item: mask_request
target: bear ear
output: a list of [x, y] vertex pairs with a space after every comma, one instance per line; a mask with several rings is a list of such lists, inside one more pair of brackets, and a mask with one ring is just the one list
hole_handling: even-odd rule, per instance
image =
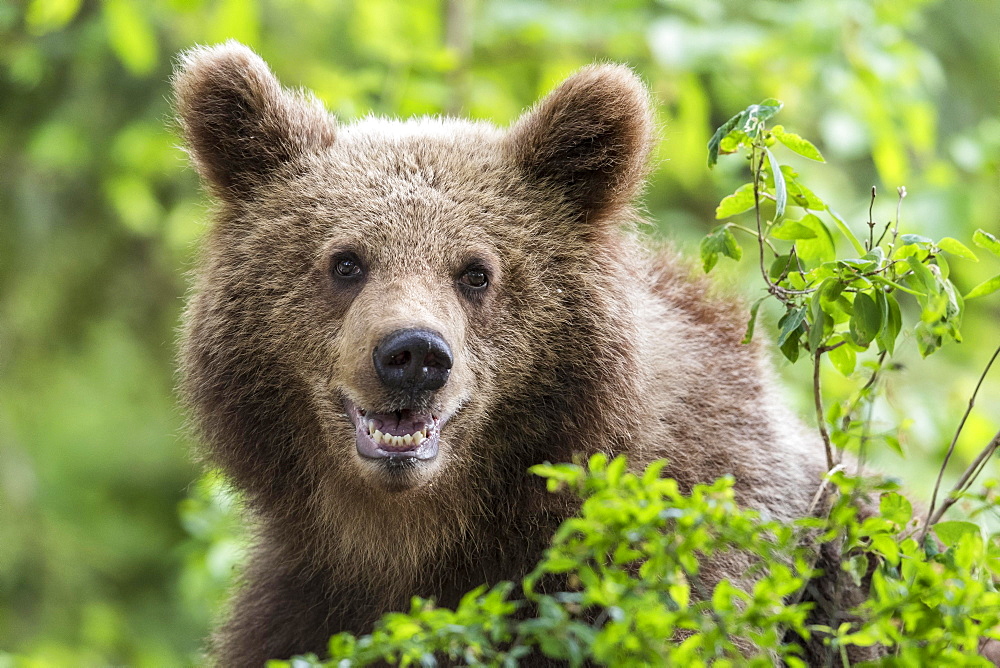
[[257, 186], [267, 182], [277, 169], [302, 154], [329, 145], [334, 139], [335, 123], [317, 100], [288, 92], [282, 88], [264, 61], [248, 48], [233, 40], [214, 47], [196, 47], [182, 54], [172, 81], [176, 107], [186, 142], [196, 166], [203, 179], [224, 199], [246, 199]]
[[529, 177], [561, 190], [567, 202], [579, 212], [580, 218], [594, 220], [615, 212], [630, 204], [643, 182], [651, 146], [654, 125], [648, 90], [628, 67], [617, 65], [599, 65], [584, 68], [569, 78], [517, 121], [507, 135], [508, 149], [521, 168]]

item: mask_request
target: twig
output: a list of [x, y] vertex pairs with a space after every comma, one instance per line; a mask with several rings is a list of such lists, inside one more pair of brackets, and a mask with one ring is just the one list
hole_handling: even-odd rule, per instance
[[822, 354], [830, 350], [825, 347], [821, 347], [816, 350], [814, 355], [813, 386], [814, 403], [816, 412], [818, 427], [823, 441], [825, 452], [828, 471], [834, 469], [835, 465], [829, 433], [826, 427], [822, 400], [820, 380], [820, 366]]
[[848, 410], [845, 413], [842, 423], [841, 429], [846, 431], [850, 424], [851, 415], [858, 406], [867, 390], [873, 386], [876, 381], [883, 366], [884, 360], [887, 354], [888, 350], [883, 350], [879, 355], [876, 366], [868, 380], [863, 387], [859, 389], [858, 394]]
[[845, 468], [843, 464], [839, 464], [827, 472], [822, 481], [808, 508], [806, 515], [810, 517], [813, 513], [829, 483], [833, 475]]
[[1000, 446], [1000, 432], [997, 432], [989, 443], [979, 454], [966, 470], [947, 497], [942, 503], [940, 508], [930, 517], [921, 534], [921, 542], [929, 527], [937, 523], [948, 509], [961, 498], [962, 489], [970, 486], [988, 459]]
[[895, 222], [893, 229], [892, 238], [889, 244], [889, 250], [886, 256], [891, 258], [898, 235], [900, 213], [902, 200], [906, 197], [907, 193], [905, 186], [901, 186], [897, 188], [898, 197], [897, 202]]
[[[972, 465], [965, 473], [959, 483], [953, 488], [952, 493], [935, 514], [935, 506], [941, 482], [947, 465], [954, 451], [957, 441], [974, 406], [976, 397], [981, 386], [992, 365], [1000, 353], [1000, 346], [997, 347], [983, 371], [969, 400], [968, 405], [956, 430], [938, 474], [928, 511], [927, 519], [920, 537], [920, 542], [922, 542], [931, 525], [936, 522], [955, 501], [953, 497], [955, 492], [960, 491], [961, 487], [973, 472]], [[978, 463], [985, 453], [996, 449], [999, 434], [982, 451], [974, 464]]]
[[[739, 225], [734, 223], [730, 223], [730, 227], [742, 231], [755, 237], [759, 236], [755, 231], [747, 227]], [[764, 242], [776, 257], [780, 254], [771, 242], [770, 240], [765, 238]]]
[[867, 224], [869, 228], [869, 237], [867, 249], [870, 252], [874, 247], [874, 238], [873, 234], [875, 225], [873, 221], [873, 208], [876, 198], [876, 187], [873, 185], [871, 189], [871, 195], [868, 220]]

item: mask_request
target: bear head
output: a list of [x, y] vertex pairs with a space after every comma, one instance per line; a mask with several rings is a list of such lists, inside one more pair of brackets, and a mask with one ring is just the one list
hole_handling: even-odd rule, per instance
[[299, 524], [305, 507], [318, 519], [304, 533], [337, 534], [371, 562], [380, 550], [408, 550], [400, 532], [385, 533], [387, 524], [405, 523], [412, 534], [458, 532], [471, 513], [534, 463], [563, 457], [589, 443], [606, 450], [638, 428], [628, 408], [636, 393], [634, 286], [649, 280], [632, 263], [642, 251], [629, 232], [637, 219], [631, 204], [645, 176], [653, 126], [647, 90], [627, 67], [607, 65], [586, 67], [568, 79], [506, 130], [481, 122], [432, 118], [398, 121], [372, 117], [341, 125], [310, 96], [283, 89], [260, 57], [237, 43], [186, 52], [174, 80], [177, 110], [190, 156], [217, 204], [185, 318], [182, 347], [183, 386], [213, 461], [222, 467], [260, 513]]

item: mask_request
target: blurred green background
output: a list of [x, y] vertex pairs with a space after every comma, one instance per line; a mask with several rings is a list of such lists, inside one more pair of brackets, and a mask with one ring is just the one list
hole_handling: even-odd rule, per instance
[[[365, 115], [461, 114], [505, 123], [578, 66], [603, 59], [629, 63], [648, 81], [659, 104], [664, 138], [646, 201], [656, 232], [696, 254], [698, 239], [712, 227], [717, 200], [747, 180], [743, 160], [725, 158], [715, 172], [707, 171], [705, 144], [716, 126], [748, 104], [773, 95], [786, 103], [778, 122], [816, 142], [830, 164], [801, 163], [784, 155], [816, 192], [862, 230], [872, 184], [885, 193], [874, 206], [880, 224], [894, 215], [896, 186], [908, 187], [901, 224], [909, 232], [968, 240], [976, 227], [1000, 233], [1000, 4], [994, 0], [756, 0], [452, 1], [132, 0], [6, 0], [0, 3], [0, 665], [180, 665], [198, 662], [198, 650], [240, 552], [227, 497], [213, 478], [199, 478], [173, 392], [176, 327], [189, 271], [209, 207], [172, 128], [168, 81], [175, 53], [189, 46], [236, 38], [257, 49], [287, 85], [310, 88], [345, 121]], [[902, 420], [904, 456], [883, 453], [881, 466], [904, 477], [915, 495], [924, 497], [977, 377], [998, 341], [1000, 302], [995, 296], [969, 303], [963, 342], [922, 363], [909, 341], [877, 412], [888, 427]], [[958, 472], [1000, 426], [1000, 382], [990, 379], [959, 444], [953, 470]], [[1000, 263], [981, 252], [982, 262], [952, 262], [953, 277], [963, 292], [1000, 271]], [[781, 363], [792, 400], [808, 415], [808, 370]], [[721, 277], [751, 297], [753, 262], [725, 262]], [[854, 382], [825, 370], [829, 396], [849, 390]]]

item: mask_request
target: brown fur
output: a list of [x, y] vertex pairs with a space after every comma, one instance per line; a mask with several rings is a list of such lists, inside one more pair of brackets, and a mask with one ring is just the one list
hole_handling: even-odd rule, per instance
[[[741, 502], [785, 521], [805, 514], [823, 469], [819, 445], [784, 408], [770, 381], [772, 373], [757, 346], [741, 346], [742, 314], [714, 296], [672, 254], [644, 250], [631, 206], [645, 176], [653, 126], [647, 90], [628, 68], [606, 65], [581, 69], [506, 131], [485, 123], [429, 119], [402, 122], [372, 118], [341, 127], [311, 98], [284, 92], [261, 59], [244, 47], [230, 43], [185, 53], [174, 81], [178, 111], [194, 163], [220, 202], [185, 318], [182, 353], [183, 392], [199, 424], [210, 458], [244, 494], [259, 534], [231, 616], [213, 640], [213, 657], [224, 666], [261, 665], [265, 659], [322, 650], [335, 631], [366, 632], [383, 612], [405, 608], [411, 595], [432, 597], [449, 607], [474, 585], [519, 579], [535, 564], [555, 527], [575, 509], [525, 472], [534, 463], [569, 460], [574, 453], [625, 453], [635, 469], [666, 456], [670, 474], [686, 487], [731, 473]], [[353, 425], [343, 412], [343, 397], [386, 412], [415, 404], [454, 415], [443, 429], [438, 457], [394, 482], [356, 451]], [[381, 387], [372, 368], [372, 347], [387, 333], [403, 327], [425, 327], [442, 333], [456, 355], [450, 379], [434, 394], [403, 396]], [[365, 281], [347, 288], [331, 279], [331, 258], [347, 249], [364, 260]], [[489, 269], [490, 285], [475, 300], [458, 289], [457, 278], [472, 259]], [[739, 577], [746, 566], [737, 558], [712, 564], [712, 577]]]

